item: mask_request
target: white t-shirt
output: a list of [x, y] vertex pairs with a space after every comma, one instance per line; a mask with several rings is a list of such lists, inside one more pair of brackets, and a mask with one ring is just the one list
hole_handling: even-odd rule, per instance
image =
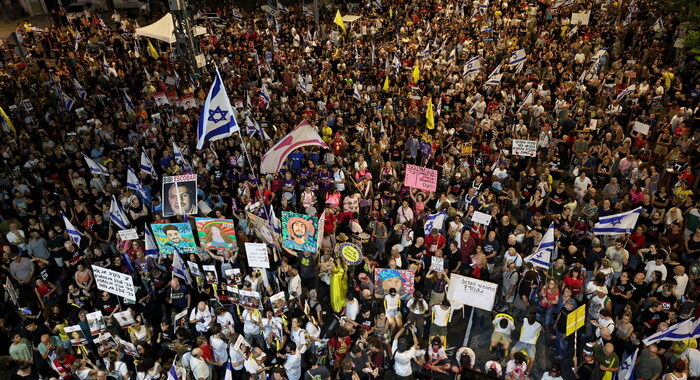
[[586, 177], [583, 179], [579, 176], [575, 178], [574, 183], [575, 191], [581, 193], [583, 193], [587, 191], [592, 185], [590, 178]]
[[260, 326], [255, 322], [260, 322], [261, 320], [259, 312], [254, 313], [250, 312], [246, 309], [242, 314], [242, 318], [244, 322], [244, 333], [251, 334], [255, 335], [260, 333]]
[[190, 364], [194, 380], [198, 380], [202, 378], [208, 379], [210, 375], [209, 367], [205, 360], [197, 358], [193, 355], [190, 359]]
[[211, 335], [210, 340], [210, 344], [213, 352], [214, 360], [219, 363], [224, 363], [228, 360], [227, 347], [227, 343], [220, 338]]
[[449, 319], [451, 315], [452, 309], [451, 307], [445, 310], [441, 305], [434, 305], [432, 309], [434, 316], [433, 323], [438, 326], [442, 327], [446, 327], [448, 323]]
[[289, 380], [298, 380], [301, 376], [301, 356], [297, 350], [297, 353], [293, 355], [291, 354], [287, 354], [286, 357], [287, 358], [284, 364], [285, 371]]
[[681, 354], [681, 359], [688, 360], [688, 364], [689, 374], [691, 377], [700, 376], [700, 351], [694, 348], [689, 348]]
[[685, 293], [687, 288], [687, 286], [689, 279], [688, 277], [685, 273], [681, 276], [674, 276], [674, 280], [675, 279], [677, 284], [674, 289], [674, 294], [676, 297], [680, 299]]
[[386, 310], [398, 310], [400, 305], [400, 296], [397, 294], [393, 296], [390, 295], [390, 294], [386, 294], [388, 295], [385, 295], [384, 299], [386, 303]]
[[[515, 328], [513, 321], [505, 317], [498, 317], [494, 319], [492, 323], [494, 327], [494, 332], [497, 332], [510, 336], [512, 332]], [[500, 321], [504, 319], [507, 320], [508, 324], [505, 328], [501, 328], [500, 325]]]
[[524, 362], [518, 365], [516, 365], [514, 358], [507, 363], [506, 370], [506, 374], [513, 374], [514, 379], [515, 378], [519, 378], [526, 373], [527, 364]]
[[397, 352], [394, 357], [394, 370], [397, 376], [402, 376], [407, 377], [412, 375], [411, 361], [415, 354], [415, 348], [411, 347], [411, 348], [401, 353]]
[[654, 260], [653, 260], [647, 263], [645, 267], [645, 271], [646, 275], [645, 279], [648, 283], [653, 282], [654, 278], [653, 276], [655, 271], [659, 271], [661, 274], [661, 281], [665, 281], [667, 274], [667, 269], [664, 264], [658, 266]]
[[531, 324], [529, 323], [530, 321], [524, 318], [522, 329], [521, 327], [520, 341], [524, 343], [531, 344], [536, 344], [537, 341], [542, 328], [542, 326], [539, 322], [535, 321]]
[[[333, 172], [333, 178], [334, 182], [339, 182], [344, 180], [345, 179], [345, 175], [342, 170], [343, 169], [339, 169], [338, 171]], [[335, 187], [339, 192], [343, 192], [345, 189], [345, 184], [343, 183], [335, 183]]]
[[[242, 355], [237, 351], [233, 349], [234, 345], [231, 345], [229, 349], [229, 356], [234, 370], [239, 370], [243, 369], [245, 360], [244, 356]], [[237, 363], [242, 363], [238, 365], [234, 364]]]
[[346, 304], [345, 314], [346, 316], [354, 321], [359, 313], [360, 307], [359, 303], [356, 298], [355, 300]]
[[191, 312], [189, 318], [191, 320], [195, 320], [197, 321], [195, 325], [197, 331], [202, 332], [206, 332], [209, 330], [212, 320], [214, 316], [211, 312], [209, 307], [207, 306], [204, 311], [199, 310], [197, 306]]

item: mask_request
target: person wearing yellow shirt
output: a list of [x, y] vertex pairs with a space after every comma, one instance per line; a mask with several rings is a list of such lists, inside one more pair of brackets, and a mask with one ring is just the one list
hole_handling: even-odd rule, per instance
[[664, 88], [665, 90], [669, 90], [675, 76], [670, 70], [669, 68], [662, 70], [662, 78], [664, 81]]

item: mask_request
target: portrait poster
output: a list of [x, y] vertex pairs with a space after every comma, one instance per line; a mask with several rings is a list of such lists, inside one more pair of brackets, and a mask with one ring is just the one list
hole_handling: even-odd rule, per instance
[[285, 292], [280, 292], [275, 294], [270, 297], [270, 301], [273, 311], [274, 315], [280, 315], [287, 311], [287, 307], [286, 298]]
[[255, 291], [249, 291], [240, 289], [238, 290], [239, 300], [238, 304], [242, 306], [247, 308], [260, 309], [262, 308], [261, 296], [259, 292]]
[[414, 290], [414, 284], [415, 272], [411, 270], [402, 270], [382, 268], [375, 268], [374, 273], [374, 289], [376, 298], [381, 298], [388, 294], [391, 288], [396, 289], [401, 298], [404, 299], [413, 294]]
[[98, 353], [101, 355], [114, 349], [116, 349], [117, 345], [111, 333], [104, 333], [98, 337], [94, 338], [93, 342], [94, 342], [98, 349]]
[[196, 263], [191, 261], [187, 261], [187, 263], [190, 273], [194, 276], [203, 279], [204, 275], [201, 270], [200, 272], [199, 265]]
[[226, 285], [226, 290], [228, 293], [228, 300], [233, 304], [240, 304], [240, 292], [238, 287], [236, 286]]
[[196, 244], [192, 229], [189, 223], [166, 223], [164, 224], [151, 224], [152, 231], [161, 254], [166, 255], [175, 253], [184, 254], [194, 253], [198, 252], [198, 248]]
[[87, 344], [88, 342], [86, 338], [84, 333], [79, 325], [74, 325], [72, 326], [68, 326], [64, 328], [64, 332], [65, 331], [69, 337], [70, 341], [72, 347], [75, 347]]
[[258, 237], [259, 238], [266, 243], [274, 246], [280, 249], [280, 237], [266, 220], [250, 212], [246, 212], [247, 217], [249, 224], [249, 226]]
[[132, 326], [135, 322], [135, 320], [131, 314], [131, 311], [127, 310], [126, 311], [118, 312], [113, 314], [113, 315], [120, 327], [125, 328]]
[[241, 268], [233, 268], [231, 269], [226, 269], [225, 272], [226, 282], [229, 284], [234, 284], [241, 285], [243, 280], [242, 273], [240, 269]]
[[244, 334], [239, 334], [235, 342], [234, 341], [233, 349], [237, 352], [245, 357], [247, 357], [247, 353], [251, 351], [251, 346], [246, 340], [243, 335]]
[[237, 245], [236, 234], [233, 220], [225, 219], [195, 218], [195, 223], [199, 239], [200, 245], [207, 249], [215, 249], [218, 251], [237, 251]]
[[197, 214], [198, 210], [197, 201], [197, 174], [187, 174], [176, 176], [167, 176], [163, 177], [162, 186], [163, 217], [167, 217], [177, 215], [190, 215]]
[[93, 312], [86, 315], [87, 322], [92, 335], [98, 335], [107, 328], [106, 323], [100, 310]]
[[186, 309], [181, 312], [177, 314], [173, 317], [173, 326], [174, 330], [176, 330], [181, 327], [187, 327], [188, 319], [187, 321], [187, 316], [189, 312], [187, 309]]
[[282, 235], [282, 246], [286, 248], [299, 251], [303, 251], [315, 253], [317, 250], [317, 244], [316, 240], [317, 236], [316, 231], [318, 227], [318, 219], [314, 216], [284, 211], [282, 214], [282, 221], [281, 225]]
[[202, 266], [204, 272], [205, 278], [207, 284], [214, 284], [218, 283], [218, 277], [215, 265], [203, 265], [203, 268]]

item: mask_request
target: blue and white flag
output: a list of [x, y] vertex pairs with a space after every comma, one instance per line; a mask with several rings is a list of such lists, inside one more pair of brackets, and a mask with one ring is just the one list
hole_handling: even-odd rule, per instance
[[568, 7], [574, 4], [576, 0], [556, 0], [550, 9], [553, 10], [557, 10], [563, 8]]
[[575, 25], [575, 26], [568, 31], [567, 30], [566, 37], [567, 39], [571, 39], [570, 38], [577, 33], [578, 29], [578, 24]]
[[173, 140], [172, 142], [173, 150], [174, 157], [177, 164], [185, 164], [186, 162], [181, 150], [177, 143]]
[[271, 99], [268, 91], [264, 82], [261, 87], [259, 92], [259, 96], [263, 103], [263, 107], [266, 109], [269, 108], [270, 101]]
[[75, 228], [67, 217], [61, 211], [61, 216], [63, 219], [65, 225], [66, 231], [68, 234], [70, 238], [76, 245], [80, 246], [81, 240], [85, 236]]
[[396, 73], [398, 74], [400, 71], [402, 67], [401, 61], [399, 59], [395, 54], [392, 61], [392, 66], [393, 66]]
[[481, 100], [481, 94], [477, 93], [474, 100], [473, 99], [473, 103], [468, 112], [468, 114], [470, 114], [477, 108], [475, 108], [477, 103]]
[[635, 380], [634, 373], [639, 348], [637, 348], [632, 355], [630, 355], [620, 364], [619, 371], [615, 373], [615, 380]]
[[246, 116], [245, 121], [247, 133], [249, 137], [253, 137], [255, 134], [259, 134], [262, 138], [266, 140], [270, 140], [270, 138], [261, 126], [257, 122], [255, 119], [248, 116]]
[[115, 69], [107, 62], [106, 57], [107, 56], [103, 55], [103, 68], [108, 75], [110, 76], [117, 77], [118, 75]]
[[190, 273], [184, 262], [180, 256], [179, 250], [176, 246], [173, 255], [173, 259], [172, 263], [173, 269], [173, 275], [185, 280], [187, 284], [191, 284], [192, 280]]
[[498, 73], [490, 76], [489, 77], [485, 83], [486, 86], [492, 86], [499, 85], [501, 82], [503, 74]]
[[239, 10], [234, 8], [233, 10], [232, 8], [232, 18], [237, 21], [239, 22], [242, 21], [243, 16], [242, 15]]
[[[279, 53], [279, 47], [276, 39], [274, 35], [272, 37], [272, 42], [273, 50], [275, 53]], [[267, 62], [267, 59], [266, 60]]]
[[289, 11], [287, 7], [282, 4], [278, 1], [277, 2], [277, 10], [281, 13], [285, 14], [289, 14]]
[[102, 165], [96, 162], [85, 154], [83, 154], [83, 156], [92, 174], [102, 175], [105, 176], [109, 176], [109, 173], [107, 169]]
[[535, 266], [546, 268], [551, 267], [551, 259], [555, 246], [555, 241], [554, 232], [555, 224], [551, 223], [541, 240], [536, 250], [524, 259], [527, 262], [531, 262]]
[[130, 114], [135, 114], [136, 112], [136, 108], [130, 97], [128, 95], [125, 90], [123, 91], [124, 97], [124, 104], [126, 112]]
[[87, 97], [87, 92], [78, 81], [77, 79], [73, 78], [72, 79], [73, 84], [81, 99], [86, 99]]
[[634, 230], [638, 218], [642, 210], [642, 206], [633, 210], [600, 218], [598, 222], [595, 225], [592, 232], [596, 235], [612, 235], [630, 233]]
[[252, 108], [252, 104], [251, 99], [249, 95], [249, 92], [246, 91], [246, 108], [249, 110], [253, 109]]
[[111, 222], [113, 223], [121, 229], [128, 229], [130, 224], [129, 220], [127, 216], [123, 210], [121, 204], [113, 194], [109, 214]]
[[625, 26], [625, 27], [631, 23], [632, 19], [632, 12], [630, 11], [627, 15], [623, 21], [623, 26]]
[[223, 81], [217, 68], [215, 68], [216, 74], [214, 81], [203, 106], [198, 123], [197, 132], [198, 141], [197, 146], [198, 151], [202, 149], [206, 141], [214, 141], [229, 137], [234, 132], [239, 131], [239, 127], [237, 122], [228, 96]]
[[647, 346], [654, 343], [665, 340], [666, 341], [677, 341], [700, 337], [700, 319], [692, 318], [673, 325], [644, 339], [643, 342]]
[[440, 117], [441, 112], [442, 108], [442, 94], [437, 98], [439, 99], [434, 111], [435, 116]]
[[299, 72], [297, 80], [300, 89], [304, 94], [308, 93], [308, 89], [304, 77]]
[[150, 159], [144, 151], [141, 152], [140, 167], [140, 171], [145, 173], [151, 176], [152, 178], [157, 179], [158, 177], [154, 167]]
[[522, 48], [513, 52], [508, 62], [509, 66], [516, 66], [517, 68], [516, 72], [520, 72], [522, 69], [524, 65], [527, 58], [524, 48]]
[[635, 92], [636, 90], [636, 84], [632, 84], [619, 93], [616, 98], [617, 100], [621, 100], [623, 99], [630, 94]]
[[79, 43], [82, 39], [80, 32], [76, 28], [74, 47], [74, 52], [78, 50], [79, 46]]
[[145, 254], [148, 256], [153, 256], [158, 257], [159, 251], [153, 233], [147, 223], [144, 225], [145, 237]]
[[177, 374], [176, 369], [175, 360], [173, 360], [173, 362], [167, 374], [167, 380], [180, 380]]
[[479, 56], [474, 56], [467, 61], [463, 69], [463, 76], [467, 77], [471, 77], [472, 75], [476, 75], [481, 69], [481, 65]]
[[233, 369], [230, 359], [226, 364], [226, 368], [225, 373], [224, 380], [233, 380]]
[[131, 190], [140, 197], [142, 201], [147, 200], [147, 196], [145, 191], [142, 186], [135, 172], [131, 167], [127, 167], [127, 176], [126, 180], [127, 188]]
[[518, 109], [519, 110], [515, 113], [519, 113], [524, 107], [527, 107], [533, 104], [534, 102], [534, 96], [532, 88], [527, 94], [525, 98], [522, 103]]
[[449, 54], [447, 60], [447, 61], [451, 61], [449, 62], [456, 60], [457, 55], [456, 52], [456, 48], [453, 48]]
[[429, 215], [426, 218], [424, 225], [424, 233], [427, 237], [433, 229], [442, 230], [444, 222], [447, 217], [447, 213], [443, 211], [438, 213]]
[[487, 0], [485, 2], [480, 4], [478, 8], [479, 13], [482, 15], [486, 14], [487, 11], [491, 1]]
[[60, 100], [64, 111], [68, 112], [71, 111], [75, 103], [76, 102], [61, 89], [59, 89]]
[[[308, 17], [313, 17], [313, 11], [305, 5], [303, 7], [303, 14]], [[310, 33], [307, 29], [307, 32], [310, 36]]]
[[360, 94], [356, 83], [353, 83], [353, 96], [356, 100], [361, 101], [361, 96]]
[[429, 41], [423, 50], [421, 54], [424, 57], [430, 55], [431, 51], [431, 49], [430, 51], [431, 45]]

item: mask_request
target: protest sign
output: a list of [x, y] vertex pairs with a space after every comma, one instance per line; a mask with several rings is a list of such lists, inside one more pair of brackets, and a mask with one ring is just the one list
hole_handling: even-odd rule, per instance
[[97, 335], [101, 333], [107, 326], [100, 310], [94, 312], [86, 314], [86, 318], [92, 335]]
[[95, 281], [98, 289], [134, 301], [136, 300], [134, 287], [132, 278], [130, 275], [93, 265], [92, 265]]
[[588, 25], [590, 21], [590, 12], [582, 12], [578, 13], [574, 12], [571, 16], [570, 24], [573, 25], [581, 24], [582, 25]]
[[472, 217], [472, 222], [473, 222], [487, 226], [490, 224], [492, 217], [491, 215], [479, 211], [475, 211]]
[[203, 265], [202, 268], [204, 272], [205, 276], [206, 283], [209, 284], [217, 284], [218, 282], [218, 277], [215, 265]]
[[432, 258], [431, 256], [430, 269], [434, 272], [442, 272], [444, 269], [444, 258], [438, 257], [433, 256]]
[[177, 253], [181, 254], [196, 253], [198, 250], [194, 237], [192, 229], [189, 223], [168, 223], [166, 224], [151, 224], [151, 228], [155, 239], [161, 254], [165, 255]]
[[645, 135], [648, 135], [650, 129], [650, 125], [648, 124], [642, 123], [638, 121], [634, 121], [633, 131], [641, 133]]
[[411, 270], [403, 270], [383, 268], [375, 268], [374, 273], [374, 291], [376, 297], [380, 298], [389, 293], [390, 288], [394, 288], [402, 299], [406, 298], [414, 292], [414, 288], [415, 272]]
[[354, 244], [350, 243], [342, 243], [339, 247], [341, 255], [345, 261], [349, 264], [356, 265], [362, 263], [363, 257], [360, 247]]
[[226, 250], [234, 252], [237, 251], [237, 240], [233, 220], [225, 219], [195, 218], [195, 223], [198, 234], [200, 245], [209, 249], [216, 249], [220, 251]]
[[163, 215], [165, 217], [176, 215], [189, 215], [198, 213], [197, 192], [197, 174], [187, 174], [176, 176], [167, 176], [163, 177], [162, 185]]
[[287, 308], [285, 292], [280, 292], [275, 294], [270, 297], [270, 301], [273, 311], [275, 315], [280, 315], [287, 311]]
[[450, 284], [447, 295], [447, 299], [454, 303], [467, 305], [487, 311], [491, 311], [493, 307], [498, 288], [498, 284], [459, 275], [453, 273], [450, 277]]
[[245, 242], [246, 255], [250, 268], [263, 268], [267, 269], [270, 268], [267, 246], [263, 243], [251, 243]]
[[71, 345], [73, 347], [75, 347], [87, 344], [88, 342], [82, 329], [79, 325], [74, 325], [70, 326], [66, 326], [64, 329], [65, 333], [69, 336]]
[[437, 170], [409, 164], [406, 167], [406, 172], [404, 181], [404, 185], [409, 187], [432, 192], [436, 191], [437, 186], [438, 174]]
[[139, 237], [136, 229], [132, 227], [132, 229], [121, 230], [117, 232], [119, 236], [122, 241], [126, 241], [137, 240]]
[[524, 140], [512, 139], [512, 154], [515, 155], [520, 156], [535, 157], [537, 149], [537, 141], [533, 140]]
[[286, 248], [299, 251], [303, 251], [315, 253], [318, 245], [316, 240], [318, 236], [315, 231], [318, 227], [318, 219], [314, 216], [283, 211], [281, 220], [282, 246]]

